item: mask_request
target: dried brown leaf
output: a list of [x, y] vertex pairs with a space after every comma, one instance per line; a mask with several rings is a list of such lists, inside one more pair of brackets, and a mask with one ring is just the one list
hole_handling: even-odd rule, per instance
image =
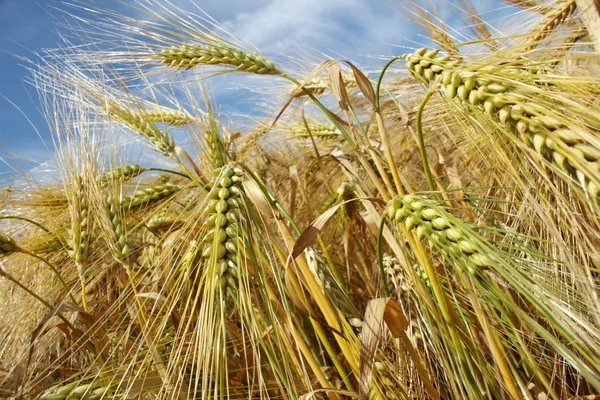
[[368, 302], [366, 308], [363, 326], [360, 353], [359, 382], [359, 390], [360, 398], [367, 399], [371, 384], [376, 353], [380, 340], [384, 334], [384, 321], [393, 337], [397, 338], [408, 326], [408, 321], [405, 316], [400, 305], [394, 298], [378, 298]]
[[366, 76], [356, 67], [350, 62], [346, 62], [351, 66], [356, 81], [359, 88], [365, 97], [369, 102], [375, 109], [376, 100], [375, 93], [371, 83], [367, 76]]

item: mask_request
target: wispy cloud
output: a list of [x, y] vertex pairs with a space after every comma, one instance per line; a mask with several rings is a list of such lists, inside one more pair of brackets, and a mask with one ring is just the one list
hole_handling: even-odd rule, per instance
[[[414, 27], [388, 2], [384, 0], [365, 1], [361, 0], [250, 0], [242, 2], [237, 0], [221, 1], [212, 0], [198, 3], [204, 10], [244, 40], [251, 43], [266, 54], [292, 56], [297, 55], [300, 48], [321, 51], [336, 57], [343, 56], [354, 59], [361, 55], [390, 55], [392, 51], [389, 44], [401, 44], [407, 37], [414, 36]], [[190, 0], [176, 0], [177, 7], [190, 10], [194, 7]]]

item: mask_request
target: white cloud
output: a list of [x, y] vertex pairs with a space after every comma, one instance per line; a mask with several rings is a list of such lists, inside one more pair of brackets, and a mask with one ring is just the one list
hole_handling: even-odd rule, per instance
[[[293, 56], [297, 54], [299, 47], [322, 51], [337, 58], [343, 56], [354, 59], [360, 54], [382, 54], [391, 55], [389, 44], [401, 44], [413, 29], [412, 25], [387, 0], [296, 0], [209, 0], [196, 2], [198, 6], [231, 30], [240, 38], [252, 44], [265, 54]], [[176, 5], [185, 10], [192, 10], [196, 8], [190, 0], [175, 0]]]

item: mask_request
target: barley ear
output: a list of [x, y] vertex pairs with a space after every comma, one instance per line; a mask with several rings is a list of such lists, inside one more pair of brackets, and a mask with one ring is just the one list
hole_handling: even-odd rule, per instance
[[126, 197], [122, 202], [125, 206], [130, 208], [137, 207], [145, 207], [155, 202], [169, 198], [179, 190], [179, 186], [165, 182], [159, 181], [147, 187], [138, 189], [134, 192], [132, 197]]
[[168, 124], [172, 126], [179, 126], [189, 124], [195, 121], [193, 117], [185, 111], [181, 110], [177, 110], [161, 107], [161, 108], [149, 110], [145, 110], [141, 111], [141, 113], [145, 119], [153, 123], [159, 122]]
[[[430, 246], [440, 251], [445, 258], [453, 260], [452, 264], [461, 270], [473, 275], [480, 273], [483, 268], [490, 267], [493, 261], [488, 254], [481, 251], [480, 246], [471, 238], [469, 233], [453, 223], [444, 210], [438, 207], [426, 199], [416, 196], [406, 195], [397, 197], [391, 201], [388, 210], [388, 215], [392, 220], [404, 223], [409, 231], [415, 232], [418, 240], [427, 239]], [[428, 278], [423, 271], [416, 271], [424, 280]]]
[[130, 164], [122, 167], [118, 167], [113, 169], [109, 171], [105, 174], [98, 177], [97, 182], [104, 186], [109, 183], [115, 181], [120, 181], [122, 182], [130, 180], [136, 177], [147, 170], [147, 169], [141, 167], [137, 164]]
[[533, 94], [526, 92], [518, 82], [519, 77], [524, 78], [523, 74], [532, 75], [532, 72], [524, 72], [512, 67], [505, 67], [503, 73], [511, 74], [513, 83], [501, 80], [494, 73], [493, 66], [464, 66], [450, 61], [449, 56], [437, 57], [437, 50], [422, 49], [405, 57], [407, 66], [411, 73], [426, 83], [441, 79], [443, 94], [449, 99], [456, 99], [466, 108], [475, 107], [494, 119], [514, 133], [529, 147], [570, 178], [569, 183], [576, 182], [594, 200], [600, 193], [600, 149], [595, 143], [588, 142], [574, 127], [565, 124], [571, 119], [566, 115], [561, 115], [561, 109], [550, 110], [542, 105], [546, 99], [544, 94]]
[[108, 193], [103, 195], [101, 207], [101, 215], [107, 243], [115, 259], [124, 266], [126, 270], [129, 270], [132, 264], [130, 257], [131, 248], [127, 238], [125, 223], [122, 219], [119, 203], [112, 193]]
[[39, 398], [39, 400], [58, 400], [69, 399], [88, 400], [106, 398], [113, 398], [110, 388], [98, 382], [90, 383], [85, 383], [77, 381], [69, 384], [61, 385], [55, 385], [47, 389]]
[[240, 218], [240, 210], [243, 200], [243, 190], [241, 184], [242, 170], [236, 167], [226, 166], [215, 171], [216, 177], [213, 183], [213, 187], [208, 196], [208, 202], [204, 212], [207, 217], [205, 225], [208, 230], [203, 240], [204, 248], [202, 256], [212, 263], [217, 266], [216, 275], [222, 289], [228, 286], [234, 288], [238, 286], [237, 281], [239, 277], [240, 242], [240, 226], [242, 222]]
[[525, 50], [530, 50], [536, 47], [561, 24], [570, 16], [573, 14], [577, 6], [575, 0], [568, 0], [560, 3], [551, 9], [541, 20], [531, 33], [531, 37], [527, 42], [527, 46]]
[[108, 104], [107, 111], [109, 115], [135, 132], [146, 138], [152, 143], [156, 150], [167, 156], [177, 159], [176, 150], [176, 146], [174, 140], [166, 131], [162, 131], [141, 113], [133, 111], [117, 104], [113, 102]]
[[171, 67], [189, 69], [199, 65], [220, 65], [234, 67], [235, 71], [259, 74], [273, 74], [278, 75], [282, 73], [271, 60], [263, 56], [256, 53], [251, 53], [232, 47], [228, 47], [224, 45], [204, 45], [182, 44], [183, 45], [162, 48], [160, 52], [153, 57], [160, 59], [163, 64], [167, 64]]
[[1, 232], [0, 233], [0, 256], [8, 256], [13, 253], [13, 252], [18, 251], [18, 247], [16, 243], [13, 238]]
[[89, 204], [83, 181], [81, 176], [77, 175], [73, 179], [73, 195], [70, 203], [71, 223], [71, 228], [70, 232], [71, 236], [69, 243], [70, 247], [69, 254], [72, 259], [75, 260], [80, 276], [83, 275], [88, 256], [90, 231], [89, 230], [90, 226]]

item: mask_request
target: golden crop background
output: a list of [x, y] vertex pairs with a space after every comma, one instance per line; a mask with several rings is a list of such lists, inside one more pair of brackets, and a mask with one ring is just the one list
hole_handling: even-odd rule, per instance
[[[592, 1], [507, 1], [534, 22], [504, 36], [491, 29], [469, 1], [460, 2], [475, 37], [470, 43], [454, 39], [434, 10], [413, 6], [409, 13], [436, 44], [430, 48], [414, 49], [393, 58], [379, 71], [369, 74], [347, 60], [296, 61], [292, 67], [266, 57], [206, 18], [182, 11], [163, 0], [134, 2], [131, 15], [101, 9], [106, 18], [72, 26], [72, 34], [88, 41], [88, 46], [63, 45], [29, 66], [29, 81], [38, 89], [57, 150], [58, 178], [48, 181], [22, 179], [0, 189], [0, 397], [14, 399], [158, 399], [253, 398], [504, 399], [600, 399], [599, 199], [600, 189], [600, 70], [598, 61], [600, 9]], [[212, 76], [231, 73], [260, 76], [267, 83], [253, 88], [264, 100], [256, 103], [255, 124], [225, 122], [204, 83]], [[127, 141], [146, 144], [141, 158]]]

